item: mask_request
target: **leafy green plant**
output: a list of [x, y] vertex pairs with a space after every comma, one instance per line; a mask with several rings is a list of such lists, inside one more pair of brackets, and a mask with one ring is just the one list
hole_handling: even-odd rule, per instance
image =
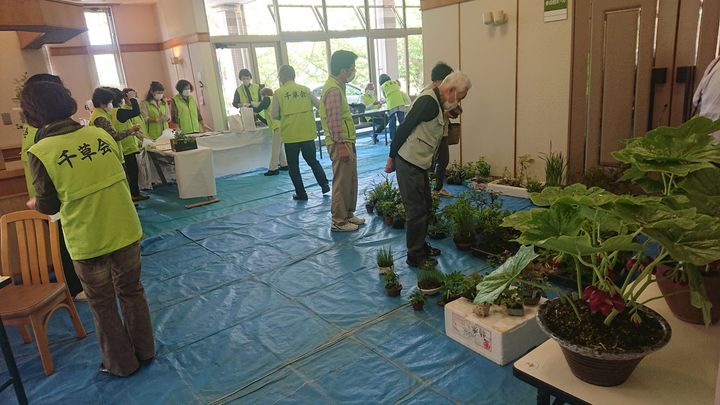
[[453, 161], [453, 163], [449, 165], [446, 171], [446, 180], [448, 184], [458, 185], [462, 184], [463, 178], [463, 167], [457, 161]]
[[379, 202], [378, 206], [381, 211], [385, 217], [394, 217], [395, 215], [396, 208], [396, 204], [394, 200], [385, 200], [387, 201], [383, 201]]
[[404, 205], [402, 202], [397, 202], [395, 205], [393, 212], [393, 217], [395, 220], [399, 220], [404, 221], [406, 217], [406, 213]]
[[480, 156], [478, 160], [473, 162], [469, 162], [462, 166], [461, 172], [461, 176], [463, 180], [479, 179], [484, 179], [490, 177], [490, 171], [491, 167], [487, 162], [484, 157]]
[[409, 295], [409, 300], [411, 304], [416, 304], [425, 303], [427, 299], [427, 298], [420, 290], [416, 289]]
[[543, 183], [533, 179], [528, 179], [526, 186], [527, 191], [531, 193], [534, 193], [541, 192], [545, 186]]
[[399, 279], [397, 275], [394, 271], [390, 271], [388, 272], [383, 274], [383, 280], [385, 288], [388, 289], [396, 288], [401, 286]]
[[[564, 175], [566, 168], [566, 162], [563, 154], [559, 152], [554, 152], [550, 151], [547, 155], [541, 156], [541, 159], [545, 161], [545, 178], [546, 176], [545, 185], [548, 186], [562, 186], [564, 183]], [[530, 188], [528, 183], [528, 192]]]
[[419, 288], [423, 289], [428, 290], [440, 287], [443, 285], [444, 277], [443, 273], [433, 268], [421, 268], [417, 274], [417, 284]]
[[393, 256], [391, 248], [385, 248], [381, 247], [376, 254], [376, 261], [378, 266], [386, 268], [393, 266], [394, 262]]
[[534, 159], [529, 155], [525, 154], [518, 157], [519, 176], [518, 178], [521, 184], [526, 184], [528, 179], [527, 171], [528, 171], [530, 165], [534, 163]]
[[467, 193], [461, 193], [452, 204], [447, 205], [443, 210], [443, 215], [447, 218], [451, 225], [456, 240], [461, 241], [472, 241], [474, 238], [474, 232], [480, 211], [479, 207], [473, 204], [473, 198], [471, 194]]
[[448, 274], [444, 277], [444, 281], [441, 289], [444, 298], [446, 302], [460, 297], [466, 290], [466, 276], [462, 273], [458, 271], [453, 272]]

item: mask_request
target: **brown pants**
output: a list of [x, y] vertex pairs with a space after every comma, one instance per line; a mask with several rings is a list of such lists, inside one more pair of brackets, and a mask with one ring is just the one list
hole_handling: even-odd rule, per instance
[[[130, 375], [138, 369], [140, 361], [148, 360], [154, 357], [154, 341], [150, 316], [143, 286], [140, 280], [141, 266], [139, 241], [105, 255], [91, 259], [74, 261], [75, 269], [87, 295], [90, 308], [94, 320], [103, 364], [113, 375], [124, 376]], [[119, 300], [124, 324], [117, 310], [116, 295]]]
[[[344, 223], [355, 215], [358, 189], [357, 164], [357, 157], [354, 144], [337, 145], [333, 144], [328, 146], [328, 151], [332, 164], [333, 175], [332, 186], [332, 197], [331, 210], [333, 223], [340, 224]], [[349, 145], [351, 151], [349, 160], [345, 162], [341, 161], [338, 149], [348, 147]]]

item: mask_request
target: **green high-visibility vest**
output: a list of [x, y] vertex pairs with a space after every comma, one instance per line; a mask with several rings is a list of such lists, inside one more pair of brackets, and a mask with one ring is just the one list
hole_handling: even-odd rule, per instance
[[317, 134], [312, 102], [310, 98], [312, 93], [308, 87], [297, 84], [291, 80], [286, 82], [273, 94], [279, 105], [281, 118], [280, 127], [281, 137], [285, 143], [296, 143], [314, 140]]
[[251, 83], [248, 89], [250, 93], [250, 99], [248, 99], [246, 91], [244, 85], [238, 86], [236, 90], [239, 95], [240, 100], [240, 104], [250, 104], [253, 102], [260, 102], [260, 89], [258, 84]]
[[378, 100], [377, 99], [373, 94], [364, 93], [362, 96], [362, 100], [364, 105], [365, 105], [365, 110], [368, 111], [372, 110], [379, 109], [380, 106], [374, 103]]
[[[140, 151], [138, 139], [134, 135], [130, 135], [119, 141], [120, 148], [124, 156], [132, 155]], [[130, 106], [126, 105], [122, 107], [114, 109], [112, 115], [113, 120], [112, 123], [116, 131], [128, 131], [134, 124], [132, 118], [123, 123], [118, 120], [117, 116], [119, 109], [131, 110]]]
[[27, 189], [30, 198], [33, 198], [36, 194], [33, 184], [33, 180], [29, 168], [27, 152], [31, 146], [35, 144], [34, 140], [37, 133], [38, 129], [27, 124], [24, 124], [23, 129], [23, 134], [21, 152], [21, 159], [23, 166]]
[[148, 112], [148, 116], [156, 120], [161, 120], [161, 122], [147, 122], [147, 135], [154, 140], [160, 137], [163, 130], [169, 128], [166, 120], [160, 118], [167, 116], [167, 103], [163, 100], [159, 102], [159, 107], [151, 101], [144, 101], [146, 107]]
[[57, 191], [57, 196], [61, 203], [60, 212], [64, 235], [70, 255], [73, 260], [81, 260], [93, 258], [112, 252], [138, 241], [142, 235], [140, 222], [132, 201], [129, 188], [121, 162], [122, 156], [117, 144], [108, 133], [99, 128], [88, 126], [66, 134], [43, 138], [28, 150], [42, 162]]
[[[93, 110], [91, 114], [89, 123], [91, 126], [95, 126], [95, 120], [100, 117], [102, 117], [108, 120], [116, 131], [118, 131], [113, 124], [114, 120], [113, 117], [116, 113], [117, 108], [114, 108], [111, 114], [102, 108], [98, 107]], [[118, 142], [113, 139], [116, 144], [121, 152], [122, 157], [120, 161], [124, 163], [124, 155], [122, 152], [122, 148]]]
[[397, 81], [393, 80], [389, 80], [381, 85], [382, 90], [386, 100], [387, 109], [392, 109], [396, 107], [407, 105], [409, 104], [409, 100], [402, 91], [400, 85]]
[[329, 77], [324, 86], [321, 93], [320, 112], [322, 127], [325, 134], [325, 141], [327, 146], [333, 144], [333, 140], [327, 124], [327, 118], [325, 108], [325, 97], [328, 91], [333, 88], [340, 90], [341, 100], [340, 110], [342, 123], [341, 128], [341, 137], [347, 142], [355, 143], [356, 133], [354, 124], [345, 92], [345, 84], [340, 83], [337, 79], [331, 76]]
[[[276, 129], [281, 128], [281, 122], [278, 118], [278, 120], [272, 118], [272, 114], [271, 113], [270, 108], [266, 108], [266, 109], [260, 112], [259, 115], [266, 119], [267, 122], [269, 127], [274, 131]], [[272, 101], [273, 97], [271, 96], [267, 96], [270, 100], [270, 104], [272, 104]]]
[[172, 98], [175, 104], [177, 123], [180, 129], [184, 133], [196, 133], [200, 132], [197, 104], [193, 96], [189, 94], [187, 101], [180, 95], [176, 95]]

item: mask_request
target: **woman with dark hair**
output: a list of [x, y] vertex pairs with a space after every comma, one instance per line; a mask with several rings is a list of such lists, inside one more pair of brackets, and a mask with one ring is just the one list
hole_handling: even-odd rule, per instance
[[140, 129], [134, 134], [137, 136], [129, 136], [121, 140], [119, 144], [124, 155], [125, 165], [124, 165], [133, 201], [138, 201], [147, 200], [149, 197], [140, 193], [138, 181], [139, 170], [138, 168], [137, 155], [140, 151], [139, 137], [143, 134], [145, 125], [140, 115], [140, 110], [136, 93], [133, 89], [125, 88], [118, 95], [114, 103], [116, 107], [113, 112], [113, 126], [119, 131], [128, 130], [136, 125]]
[[194, 89], [191, 83], [186, 80], [179, 80], [176, 85], [176, 89], [178, 94], [173, 97], [170, 104], [171, 110], [171, 119], [183, 133], [195, 133], [202, 132], [204, 128], [203, 120], [200, 112], [198, 108], [196, 100], [192, 93]]
[[156, 81], [152, 81], [144, 101], [141, 106], [142, 117], [147, 126], [147, 134], [152, 140], [157, 139], [161, 135], [163, 130], [168, 128], [168, 123], [171, 119], [169, 109], [167, 103], [164, 98], [164, 86]]
[[[58, 220], [60, 252], [66, 283], [71, 294], [77, 301], [85, 300], [86, 296], [83, 290], [81, 282], [75, 272], [72, 260], [69, 254], [62, 231], [62, 225]], [[32, 176], [30, 171], [27, 152], [36, 142], [36, 138], [41, 137], [43, 133], [27, 122], [24, 125], [24, 129], [21, 154], [28, 190], [29, 197], [34, 198], [36, 194]], [[62, 81], [58, 76], [45, 73], [33, 75], [25, 81], [25, 85], [36, 82], [51, 82], [63, 85]]]
[[116, 115], [116, 110], [115, 103], [119, 103], [122, 98], [122, 94], [120, 90], [106, 87], [100, 87], [94, 90], [92, 97], [92, 101], [94, 108], [91, 114], [89, 125], [104, 129], [118, 143], [128, 137], [132, 136], [140, 130], [140, 127], [136, 125], [120, 129], [116, 128], [113, 124], [114, 118]]
[[[139, 219], [131, 198], [122, 164], [122, 155], [116, 142], [105, 130], [92, 126], [84, 126], [71, 119], [77, 107], [68, 90], [57, 83], [37, 82], [26, 85], [22, 92], [21, 105], [30, 125], [43, 129], [43, 137], [28, 150], [29, 163], [37, 193], [26, 205], [48, 215], [60, 211], [68, 249], [88, 298], [102, 357], [100, 372], [124, 377], [135, 372], [142, 363], [154, 359], [154, 342], [149, 311], [140, 277], [141, 269], [139, 241], [143, 235]], [[116, 299], [120, 299], [122, 319], [117, 309]], [[107, 94], [99, 93], [105, 101]]]

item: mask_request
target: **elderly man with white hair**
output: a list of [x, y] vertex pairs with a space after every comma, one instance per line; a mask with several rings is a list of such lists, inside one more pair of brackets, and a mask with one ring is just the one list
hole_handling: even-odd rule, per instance
[[395, 171], [406, 214], [407, 264], [412, 267], [433, 266], [438, 262], [432, 257], [440, 254], [440, 250], [430, 246], [425, 240], [432, 211], [432, 199], [428, 171], [432, 165], [433, 157], [439, 146], [443, 136], [444, 112], [454, 110], [466, 96], [471, 86], [470, 78], [462, 72], [454, 72], [446, 77], [440, 86], [424, 90], [415, 101], [392, 141], [389, 157], [385, 169], [388, 174]]

